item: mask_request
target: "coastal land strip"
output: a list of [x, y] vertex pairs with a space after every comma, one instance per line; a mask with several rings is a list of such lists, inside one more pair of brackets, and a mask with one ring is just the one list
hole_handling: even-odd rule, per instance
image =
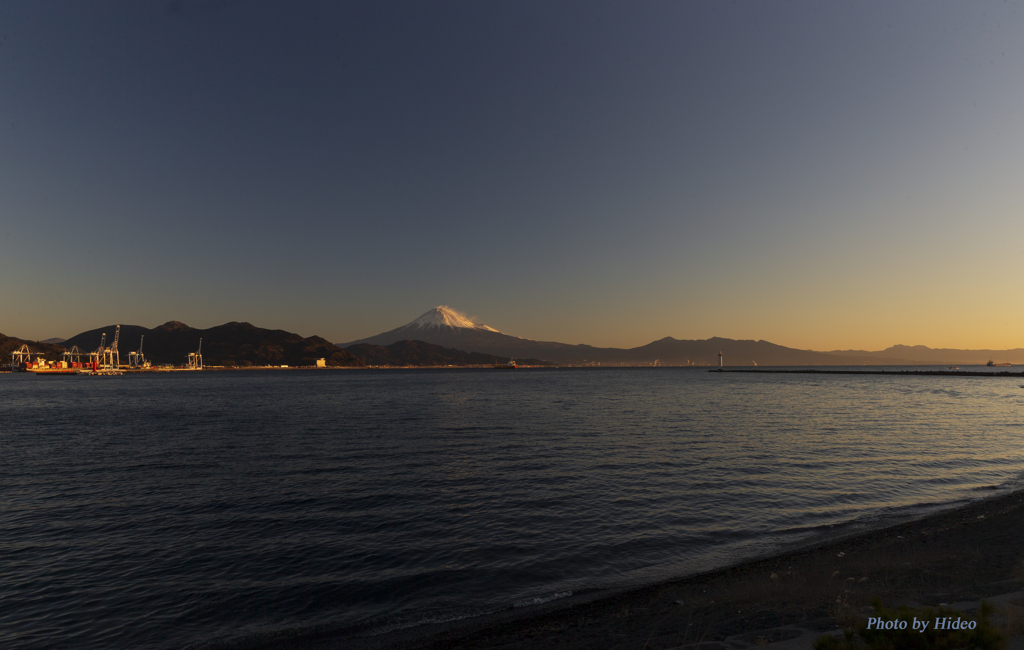
[[670, 649], [729, 650], [764, 647], [779, 649], [811, 648], [816, 637], [868, 620], [872, 599], [877, 597], [887, 606], [934, 607], [947, 604], [971, 616], [985, 598], [997, 607], [992, 621], [1010, 640], [1009, 649], [1024, 648], [1024, 492], [1019, 491], [978, 500], [912, 521], [652, 585], [620, 591], [578, 594], [532, 607], [511, 608], [489, 615], [403, 629], [371, 636], [351, 628], [320, 627], [208, 646], [220, 648], [257, 648], [266, 650], [499, 649]]
[[721, 373], [787, 374], [827, 374], [850, 375], [883, 375], [906, 376], [944, 376], [967, 377], [1003, 377], [1024, 378], [1024, 372], [994, 371], [926, 370], [861, 370], [839, 369], [807, 369], [763, 368], [759, 369], [747, 368], [713, 368], [709, 372]]

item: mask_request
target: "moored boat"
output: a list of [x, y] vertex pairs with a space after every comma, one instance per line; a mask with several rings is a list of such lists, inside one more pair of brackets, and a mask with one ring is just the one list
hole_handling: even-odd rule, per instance
[[77, 374], [85, 365], [77, 362], [59, 361], [49, 361], [38, 355], [35, 361], [28, 359], [19, 363], [17, 362], [12, 363], [12, 370], [32, 373], [38, 375], [72, 375]]
[[494, 369], [517, 369], [518, 367], [514, 359], [510, 359], [506, 364], [494, 364]]
[[31, 373], [42, 376], [47, 375], [63, 375], [67, 376], [79, 374], [80, 368], [43, 367], [38, 367], [36, 368], [26, 368], [25, 371]]

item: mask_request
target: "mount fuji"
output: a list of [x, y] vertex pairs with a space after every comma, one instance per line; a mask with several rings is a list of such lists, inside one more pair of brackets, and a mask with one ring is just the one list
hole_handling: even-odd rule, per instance
[[449, 307], [441, 305], [430, 310], [406, 325], [371, 337], [338, 345], [346, 348], [353, 345], [366, 344], [388, 346], [401, 341], [420, 341], [458, 350], [516, 358], [521, 357], [535, 357], [541, 359], [564, 358], [567, 350], [576, 350], [578, 346], [529, 340], [509, 335], [483, 324], [479, 324]]
[[425, 329], [434, 329], [440, 331], [447, 329], [453, 331], [458, 329], [477, 330], [501, 333], [486, 325], [475, 323], [465, 316], [446, 306], [438, 306], [422, 315], [407, 325], [391, 332], [397, 332], [414, 328]]

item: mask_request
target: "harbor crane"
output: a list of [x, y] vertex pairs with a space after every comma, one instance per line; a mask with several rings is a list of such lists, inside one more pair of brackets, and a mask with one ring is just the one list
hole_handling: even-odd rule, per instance
[[114, 338], [110, 347], [105, 347], [105, 333], [103, 333], [100, 347], [94, 354], [98, 356], [98, 367], [107, 370], [115, 370], [119, 369], [119, 357], [118, 346], [120, 326], [117, 324]]
[[108, 351], [109, 367], [115, 370], [119, 368], [119, 362], [118, 345], [120, 325], [116, 325], [115, 336], [112, 345]]
[[68, 363], [70, 367], [76, 367], [72, 364], [78, 363], [77, 364], [81, 365], [81, 356], [89, 356], [75, 345], [73, 348], [63, 353], [64, 361]]
[[105, 363], [105, 340], [106, 334], [103, 332], [101, 339], [101, 343], [99, 347], [88, 355], [90, 359], [90, 365], [95, 369], [100, 368], [101, 363]]
[[129, 352], [129, 368], [134, 369], [145, 369], [150, 367], [150, 362], [146, 361], [143, 355], [143, 350], [144, 334], [140, 338], [140, 345], [138, 351]]
[[202, 339], [200, 337], [199, 346], [196, 352], [188, 353], [188, 370], [202, 370], [203, 366], [203, 362], [201, 352]]
[[30, 362], [32, 353], [33, 354], [37, 353], [26, 344], [21, 345], [23, 346], [11, 352], [11, 369], [17, 369], [22, 363], [26, 364]]
[[106, 339], [106, 333], [102, 333], [100, 346], [92, 352], [88, 353], [90, 359], [89, 364], [99, 369], [115, 370], [119, 369], [119, 358], [118, 345], [120, 325], [117, 325], [114, 338], [111, 346], [107, 347], [105, 343]]

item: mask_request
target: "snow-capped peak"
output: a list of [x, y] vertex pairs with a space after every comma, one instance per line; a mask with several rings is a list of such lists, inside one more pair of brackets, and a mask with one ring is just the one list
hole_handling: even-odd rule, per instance
[[497, 330], [482, 324], [476, 324], [467, 317], [446, 306], [441, 305], [429, 311], [410, 323], [407, 327], [434, 328], [440, 329], [445, 327], [452, 328], [474, 329], [497, 332]]

